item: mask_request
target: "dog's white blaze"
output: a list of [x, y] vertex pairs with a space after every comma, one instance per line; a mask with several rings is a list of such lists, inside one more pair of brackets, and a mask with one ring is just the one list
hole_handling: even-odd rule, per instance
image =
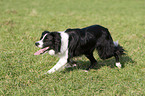
[[38, 47], [41, 48], [43, 47], [43, 41], [47, 34], [48, 33], [46, 33], [41, 40], [36, 43], [39, 43]]
[[56, 54], [60, 59], [59, 60], [56, 65], [47, 72], [47, 73], [51, 74], [50, 73], [56, 72], [55, 71], [64, 69], [67, 62], [68, 56], [68, 45], [69, 35], [67, 33], [63, 32], [59, 32], [61, 37], [61, 42], [60, 53]]
[[120, 62], [117, 62], [116, 65], [118, 68], [121, 68], [121, 66]]

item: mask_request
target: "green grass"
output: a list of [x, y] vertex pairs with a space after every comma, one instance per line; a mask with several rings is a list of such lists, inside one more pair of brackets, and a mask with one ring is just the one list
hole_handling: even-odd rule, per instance
[[[0, 0], [0, 95], [2, 96], [6, 95], [13, 96], [31, 95], [68, 96], [116, 96], [145, 96], [145, 50], [145, 4], [144, 0]], [[109, 29], [114, 40], [119, 40], [119, 42], [127, 51], [127, 55], [122, 57], [121, 62], [125, 68], [119, 69], [114, 66], [115, 60], [113, 58], [103, 61], [99, 58], [95, 51], [94, 55], [98, 61], [98, 66], [91, 70], [87, 73], [83, 71], [89, 64], [89, 61], [83, 56], [75, 59], [79, 63], [78, 67], [66, 70], [52, 74], [42, 75], [55, 65], [59, 58], [50, 56], [47, 54], [39, 56], [32, 55], [39, 49], [34, 46], [35, 41], [39, 39], [41, 32], [45, 30], [54, 31], [62, 31], [68, 28], [84, 27], [95, 24], [99, 24], [104, 26]]]

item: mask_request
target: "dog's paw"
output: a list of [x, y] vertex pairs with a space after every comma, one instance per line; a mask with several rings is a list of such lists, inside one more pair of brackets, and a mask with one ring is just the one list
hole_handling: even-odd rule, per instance
[[119, 61], [117, 64], [116, 62], [116, 66], [120, 69], [122, 67]]
[[73, 64], [72, 67], [76, 67], [77, 65], [78, 64]]
[[88, 72], [88, 70], [83, 70], [84, 72]]
[[55, 72], [55, 70], [50, 70], [45, 73], [43, 74], [51, 74]]
[[78, 65], [74, 64], [68, 64], [64, 67], [67, 68], [76, 67]]

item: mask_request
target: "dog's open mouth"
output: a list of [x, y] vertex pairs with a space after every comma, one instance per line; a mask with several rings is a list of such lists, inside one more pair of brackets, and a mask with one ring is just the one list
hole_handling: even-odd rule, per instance
[[48, 50], [46, 49], [49, 49], [49, 47], [44, 47], [46, 48], [41, 49], [33, 54], [35, 55], [39, 55], [44, 53]]

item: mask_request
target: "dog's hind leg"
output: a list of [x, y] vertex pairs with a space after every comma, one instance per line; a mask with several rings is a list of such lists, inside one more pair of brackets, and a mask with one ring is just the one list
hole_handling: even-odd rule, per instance
[[86, 57], [90, 60], [91, 64], [86, 70], [89, 70], [93, 68], [97, 63], [97, 62], [93, 55], [93, 52], [89, 54], [85, 54]]
[[68, 62], [65, 67], [66, 68], [76, 67], [77, 66], [77, 62], [70, 59], [68, 59]]
[[114, 46], [115, 50], [114, 55], [116, 62], [116, 66], [119, 68], [123, 67], [122, 66], [120, 63], [119, 56], [123, 55], [124, 53], [125, 55], [124, 51], [125, 51], [122, 46], [119, 45], [118, 42], [119, 41], [115, 42], [114, 41], [115, 48]]
[[116, 53], [114, 56], [116, 61], [116, 65], [119, 69], [120, 68], [123, 66], [120, 64], [119, 57]]

